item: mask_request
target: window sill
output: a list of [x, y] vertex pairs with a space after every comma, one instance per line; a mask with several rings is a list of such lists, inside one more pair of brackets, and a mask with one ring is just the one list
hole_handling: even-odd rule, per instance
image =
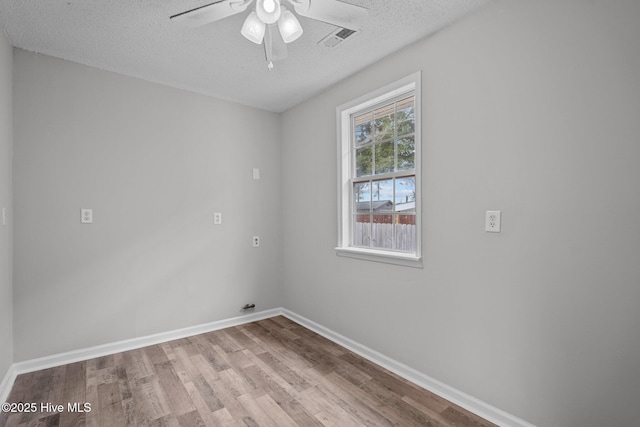
[[413, 255], [375, 250], [362, 248], [346, 247], [335, 247], [336, 253], [339, 257], [340, 256], [364, 260], [398, 265], [416, 268], [423, 268], [422, 258]]

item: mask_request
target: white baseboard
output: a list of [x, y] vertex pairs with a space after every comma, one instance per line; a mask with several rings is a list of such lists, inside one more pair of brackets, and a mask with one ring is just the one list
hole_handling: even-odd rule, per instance
[[443, 383], [414, 369], [350, 339], [340, 334], [284, 308], [282, 315], [299, 324], [346, 348], [380, 366], [426, 389], [479, 416], [500, 426], [511, 427], [535, 427], [534, 425], [486, 403], [476, 398]]
[[9, 367], [9, 368], [4, 378], [0, 384], [0, 404], [6, 402], [7, 398], [17, 376], [17, 373], [15, 369], [15, 363]]
[[14, 383], [17, 375], [112, 354], [135, 349], [256, 321], [276, 316], [282, 315], [369, 360], [422, 387], [500, 426], [517, 427], [536, 427], [531, 424], [422, 373], [306, 318], [284, 308], [276, 308], [246, 315], [161, 333], [116, 342], [15, 363], [10, 367], [0, 386], [0, 403], [5, 402]]

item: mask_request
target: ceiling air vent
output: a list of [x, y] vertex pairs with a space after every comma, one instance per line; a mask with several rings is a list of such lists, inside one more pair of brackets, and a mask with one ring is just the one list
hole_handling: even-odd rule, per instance
[[348, 29], [344, 28], [339, 28], [333, 31], [319, 42], [318, 44], [322, 46], [330, 49], [334, 49], [343, 42], [343, 41], [357, 33], [358, 31]]

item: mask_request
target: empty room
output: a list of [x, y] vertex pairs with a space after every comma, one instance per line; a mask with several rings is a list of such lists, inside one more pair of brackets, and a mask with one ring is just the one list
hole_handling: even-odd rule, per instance
[[640, 425], [640, 4], [638, 0], [109, 0], [0, 0], [0, 426], [399, 426], [630, 427]]

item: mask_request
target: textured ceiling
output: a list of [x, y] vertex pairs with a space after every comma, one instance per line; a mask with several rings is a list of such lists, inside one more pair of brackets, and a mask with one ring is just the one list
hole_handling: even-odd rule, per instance
[[169, 16], [210, 3], [205, 0], [0, 0], [0, 23], [14, 46], [114, 72], [272, 111], [280, 112], [319, 93], [324, 89], [399, 49], [436, 31], [490, 0], [343, 0], [369, 9], [368, 19], [360, 32], [332, 50], [317, 44], [337, 27], [303, 17], [298, 17], [304, 30], [302, 37], [288, 45], [289, 58], [275, 63], [275, 70], [267, 71], [263, 47], [253, 44], [240, 35], [240, 29], [248, 11], [199, 28], [187, 28], [169, 20]]

